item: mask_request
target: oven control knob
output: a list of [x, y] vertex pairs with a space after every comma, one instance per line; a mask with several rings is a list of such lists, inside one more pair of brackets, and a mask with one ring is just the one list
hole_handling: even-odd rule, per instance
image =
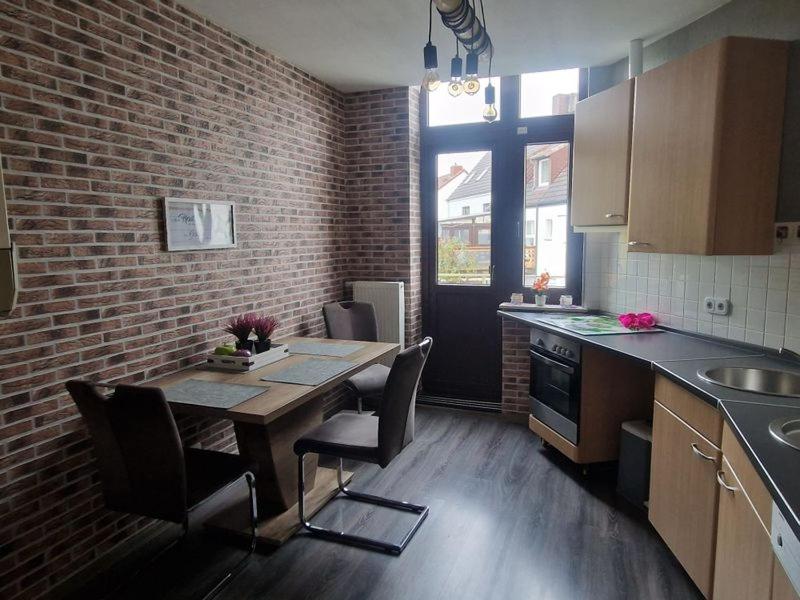
[[543, 339], [542, 338], [538, 338], [536, 344], [539, 346], [543, 347], [545, 344]]
[[560, 346], [558, 345], [553, 345], [552, 350], [553, 352], [558, 353], [560, 352]]
[[567, 348], [565, 355], [569, 358], [574, 358], [575, 355], [573, 351], [568, 349]]

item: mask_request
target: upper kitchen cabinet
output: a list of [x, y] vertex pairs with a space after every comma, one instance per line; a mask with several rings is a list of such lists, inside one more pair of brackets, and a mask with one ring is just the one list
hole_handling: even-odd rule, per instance
[[788, 45], [781, 41], [727, 37], [638, 76], [635, 92], [631, 165], [628, 243], [631, 251], [709, 255], [740, 254], [772, 254], [775, 211], [786, 82]]
[[576, 227], [621, 226], [627, 223], [633, 103], [634, 91], [634, 80], [629, 79], [614, 87], [589, 97], [577, 103], [575, 113], [574, 156], [571, 214], [571, 224]]

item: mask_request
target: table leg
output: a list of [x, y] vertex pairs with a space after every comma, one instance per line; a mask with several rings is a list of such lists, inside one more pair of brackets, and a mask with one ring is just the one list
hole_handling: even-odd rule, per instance
[[[258, 464], [260, 469], [256, 475], [256, 487], [259, 515], [262, 518], [282, 513], [297, 504], [297, 460], [293, 450], [293, 443], [307, 431], [323, 422], [322, 401], [311, 401], [267, 424], [234, 423], [236, 437], [240, 455]], [[305, 464], [306, 486], [309, 491], [314, 487], [318, 461], [317, 454], [307, 454]]]

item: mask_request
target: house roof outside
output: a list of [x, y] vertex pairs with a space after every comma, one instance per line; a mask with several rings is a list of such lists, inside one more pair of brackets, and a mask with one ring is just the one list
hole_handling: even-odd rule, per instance
[[[558, 172], [551, 172], [551, 181], [549, 185], [541, 186], [537, 184], [535, 163], [539, 160], [550, 157], [561, 151], [568, 151], [568, 145], [563, 143], [536, 146], [528, 151], [526, 158], [529, 167], [525, 169], [525, 203], [526, 207], [559, 204], [566, 203], [568, 196], [568, 161], [557, 161], [563, 164]], [[491, 153], [487, 151], [472, 170], [450, 196], [447, 201], [459, 200], [481, 196], [489, 196], [491, 192]], [[551, 161], [551, 168], [559, 168], [555, 161]]]

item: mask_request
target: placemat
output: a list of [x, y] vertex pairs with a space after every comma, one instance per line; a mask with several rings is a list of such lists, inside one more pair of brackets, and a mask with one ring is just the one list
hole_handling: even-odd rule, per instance
[[212, 382], [199, 379], [190, 379], [164, 389], [165, 396], [169, 402], [184, 403], [216, 408], [228, 409], [267, 391], [269, 388], [265, 386], [255, 386], [236, 384]]
[[300, 363], [285, 368], [272, 374], [262, 377], [260, 380], [305, 385], [318, 385], [355, 366], [357, 364], [348, 361], [313, 359], [308, 359]]
[[292, 354], [301, 354], [342, 357], [346, 356], [364, 348], [364, 344], [325, 343], [308, 340], [306, 341], [294, 342], [289, 345], [289, 352]]

